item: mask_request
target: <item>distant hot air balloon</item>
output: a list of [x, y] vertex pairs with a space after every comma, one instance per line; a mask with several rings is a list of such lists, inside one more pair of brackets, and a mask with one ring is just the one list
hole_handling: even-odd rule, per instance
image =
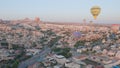
[[77, 38], [81, 37], [81, 33], [77, 31], [76, 31], [74, 32], [73, 33], [74, 37]]
[[91, 8], [91, 12], [94, 18], [95, 20], [100, 13], [101, 9], [99, 6], [94, 6]]
[[[39, 26], [40, 18], [39, 17], [35, 17], [35, 21], [37, 24], [36, 29], [37, 27], [37, 29], [41, 27]], [[37, 36], [37, 31], [35, 31], [35, 36]]]
[[40, 18], [38, 17], [36, 17], [35, 19], [35, 23], [36, 21], [37, 23], [40, 22]]

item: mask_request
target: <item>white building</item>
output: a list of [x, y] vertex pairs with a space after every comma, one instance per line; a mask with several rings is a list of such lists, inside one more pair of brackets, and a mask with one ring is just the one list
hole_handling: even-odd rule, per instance
[[26, 55], [32, 55], [30, 54], [34, 55], [39, 54], [41, 50], [39, 49], [26, 49]]
[[101, 49], [101, 47], [99, 46], [94, 46], [92, 50], [95, 51], [97, 51]]
[[73, 62], [69, 62], [71, 63], [65, 63], [65, 67], [72, 68], [80, 68], [80, 65]]
[[118, 51], [115, 56], [115, 57], [120, 59], [120, 51]]

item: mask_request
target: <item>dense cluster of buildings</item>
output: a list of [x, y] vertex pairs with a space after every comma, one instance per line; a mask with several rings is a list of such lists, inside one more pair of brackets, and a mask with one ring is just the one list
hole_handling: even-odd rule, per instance
[[[57, 41], [54, 48], [52, 46], [51, 49], [58, 48], [70, 48], [70, 52], [72, 55], [68, 58], [61, 54], [59, 54], [51, 50], [43, 59], [39, 61], [39, 60], [31, 65], [28, 65], [27, 68], [62, 68], [60, 67], [66, 68], [64, 67], [71, 68], [114, 68], [115, 66], [120, 67], [120, 25], [115, 24], [111, 25], [89, 24], [85, 25], [77, 24], [56, 24], [41, 22], [39, 18], [35, 18], [35, 20], [31, 20], [28, 18], [27, 18], [23, 20], [18, 20], [3, 22], [5, 21], [0, 20], [0, 61], [14, 60], [15, 59], [19, 60], [21, 62], [20, 63], [25, 61], [21, 59], [27, 58], [25, 57], [27, 56], [34, 57], [37, 55], [38, 55], [47, 48], [47, 44], [49, 44], [51, 40], [57, 36], [61, 36], [60, 40]], [[21, 57], [17, 58], [19, 55], [21, 55]], [[25, 59], [26, 60], [30, 58]]]

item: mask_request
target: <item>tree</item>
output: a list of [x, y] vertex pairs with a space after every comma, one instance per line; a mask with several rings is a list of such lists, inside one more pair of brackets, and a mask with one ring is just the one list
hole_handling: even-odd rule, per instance
[[12, 44], [12, 48], [16, 50], [19, 48], [18, 44]]
[[64, 57], [69, 58], [72, 56], [72, 55], [73, 54], [69, 52], [69, 54], [68, 52], [66, 56]]
[[32, 45], [34, 47], [38, 46], [37, 45], [36, 42], [33, 42]]
[[18, 68], [19, 62], [17, 59], [13, 64], [12, 67], [13, 68]]
[[77, 41], [75, 45], [73, 46], [76, 47], [76, 48], [80, 46], [84, 46], [85, 42], [83, 41]]
[[56, 52], [60, 52], [61, 50], [61, 48], [54, 48], [53, 51]]
[[10, 65], [8, 64], [7, 63], [6, 68], [10, 68]]
[[53, 51], [55, 51], [59, 54], [57, 55], [62, 55], [67, 58], [71, 57], [72, 55], [72, 53], [70, 53], [70, 48], [66, 47], [67, 48], [57, 48]]

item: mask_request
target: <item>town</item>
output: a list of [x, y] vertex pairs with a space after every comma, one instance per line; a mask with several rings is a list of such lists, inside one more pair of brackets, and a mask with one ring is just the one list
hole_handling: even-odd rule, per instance
[[116, 67], [120, 68], [120, 25], [116, 24], [94, 24], [94, 23], [90, 21], [90, 23], [84, 23], [84, 22], [80, 24], [79, 23], [75, 24], [70, 23], [66, 24], [62, 23], [50, 23], [41, 21], [37, 16], [34, 20], [27, 18], [20, 20], [12, 20], [8, 21], [0, 19], [0, 68], [112, 68]]

